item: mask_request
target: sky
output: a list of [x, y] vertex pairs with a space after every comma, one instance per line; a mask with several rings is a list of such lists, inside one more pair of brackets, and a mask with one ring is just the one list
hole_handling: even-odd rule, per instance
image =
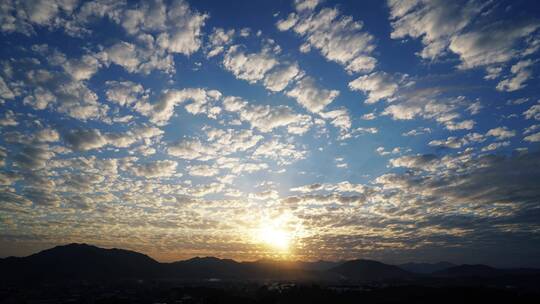
[[489, 264], [503, 267], [540, 266], [540, 61], [540, 7], [536, 1], [436, 1], [424, 0], [354, 1], [308, 0], [286, 1], [153, 1], [3, 0], [0, 9], [0, 256], [24, 256], [55, 245], [76, 242], [141, 251], [163, 262], [199, 256], [213, 256], [243, 260], [266, 258], [313, 260], [372, 259], [392, 263], [415, 261]]

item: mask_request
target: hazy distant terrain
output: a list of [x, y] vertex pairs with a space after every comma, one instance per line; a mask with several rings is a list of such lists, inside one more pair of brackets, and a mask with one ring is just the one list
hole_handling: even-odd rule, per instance
[[430, 303], [435, 300], [439, 303], [472, 303], [489, 299], [493, 301], [511, 301], [515, 303], [532, 303], [540, 298], [540, 269], [498, 269], [483, 265], [455, 265], [448, 263], [411, 263], [399, 266], [385, 264], [377, 261], [359, 259], [336, 263], [323, 261], [311, 262], [261, 260], [253, 262], [237, 262], [233, 260], [210, 257], [199, 257], [171, 263], [161, 263], [141, 253], [119, 249], [106, 249], [84, 244], [70, 244], [52, 248], [27, 257], [0, 259], [1, 286], [0, 291], [0, 303], [17, 303], [21, 301], [64, 301], [69, 300], [88, 303], [151, 303], [155, 301], [172, 301], [178, 303], [356, 303], [362, 299], [371, 303]]

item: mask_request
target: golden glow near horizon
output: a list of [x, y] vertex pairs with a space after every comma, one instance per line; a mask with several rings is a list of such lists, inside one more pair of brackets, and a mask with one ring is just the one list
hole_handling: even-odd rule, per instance
[[288, 228], [288, 222], [291, 216], [283, 215], [275, 218], [266, 218], [261, 220], [259, 226], [254, 235], [255, 241], [262, 244], [281, 255], [290, 253], [294, 236], [294, 232]]

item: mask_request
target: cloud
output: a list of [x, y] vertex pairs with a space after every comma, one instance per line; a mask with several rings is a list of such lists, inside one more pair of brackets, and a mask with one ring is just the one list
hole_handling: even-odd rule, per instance
[[207, 53], [207, 57], [210, 58], [215, 56], [223, 52], [226, 46], [227, 46], [233, 42], [235, 32], [234, 28], [226, 31], [222, 28], [214, 28], [208, 39], [209, 41], [209, 45]]
[[505, 142], [500, 142], [492, 143], [487, 146], [483, 147], [481, 150], [482, 152], [493, 151], [502, 147], [505, 147], [510, 145], [510, 142], [508, 141], [503, 141]]
[[242, 50], [240, 45], [234, 45], [229, 48], [223, 59], [223, 63], [224, 67], [235, 75], [239, 79], [245, 80], [251, 83], [254, 83], [263, 79], [266, 73], [279, 63], [273, 55], [271, 49], [267, 47], [263, 48], [260, 53], [246, 53]]
[[0, 125], [1, 127], [16, 126], [18, 125], [15, 114], [13, 111], [9, 110], [7, 110], [4, 115], [4, 117], [0, 118]]
[[25, 146], [24, 146], [14, 158], [16, 166], [20, 167], [24, 169], [36, 170], [45, 168], [47, 163], [50, 159], [54, 157], [55, 153], [51, 151], [47, 145], [43, 144], [30, 144]]
[[527, 85], [523, 84], [532, 76], [532, 72], [528, 68], [535, 63], [531, 59], [527, 60], [520, 61], [515, 64], [511, 67], [511, 71], [514, 77], [505, 79], [499, 82], [496, 88], [497, 90], [510, 92], [518, 90], [523, 88]]
[[141, 95], [144, 93], [144, 89], [142, 85], [129, 81], [106, 81], [106, 85], [108, 88], [106, 92], [106, 96], [109, 101], [116, 103], [122, 106], [128, 106], [133, 104], [144, 97]]
[[[163, 48], [174, 53], [180, 53], [188, 56], [198, 50], [201, 44], [201, 29], [204, 25], [206, 20], [209, 16], [206, 14], [201, 14], [191, 9], [185, 1], [175, 0], [172, 3], [167, 12], [167, 16], [168, 28], [166, 32], [160, 34], [157, 39], [158, 44]], [[149, 20], [152, 20], [153, 16], [150, 16]]]
[[187, 139], [168, 145], [167, 152], [169, 155], [189, 160], [197, 159], [198, 160], [205, 161], [237, 152], [241, 151], [245, 151], [255, 146], [263, 137], [259, 135], [254, 135], [251, 130], [241, 130], [237, 131], [232, 129], [225, 130], [217, 129], [210, 129], [206, 131], [208, 143], [201, 142], [200, 139]]
[[453, 97], [443, 97], [444, 89], [436, 87], [430, 88], [421, 88], [418, 85], [412, 84], [399, 89], [395, 94], [395, 99], [390, 106], [389, 104], [381, 114], [390, 116], [396, 120], [411, 120], [417, 117], [421, 117], [425, 119], [433, 119], [446, 127], [446, 129], [453, 131], [458, 130], [471, 130], [475, 124], [474, 120], [468, 119], [460, 120], [462, 115], [459, 110], [470, 110], [471, 103], [463, 96]]
[[312, 118], [308, 115], [296, 114], [291, 108], [282, 105], [276, 106], [252, 104], [238, 97], [228, 96], [223, 99], [223, 105], [225, 110], [229, 112], [233, 112], [238, 114], [240, 120], [248, 122], [253, 128], [256, 128], [262, 132], [270, 132], [274, 129], [280, 127], [287, 127], [288, 132], [292, 134], [302, 134], [308, 131], [312, 124]]
[[[3, 77], [9, 76], [10, 81], [17, 82], [20, 90], [24, 93], [22, 97], [22, 103], [38, 110], [50, 109], [60, 113], [82, 121], [90, 120], [100, 120], [106, 117], [109, 107], [99, 102], [97, 94], [90, 89], [85, 82], [75, 80], [68, 73], [57, 71], [49, 66], [44, 66], [38, 61], [25, 61], [24, 58], [5, 63], [5, 69], [11, 71]], [[52, 58], [49, 62], [53, 62]]]
[[427, 134], [431, 133], [433, 131], [429, 128], [423, 127], [418, 127], [420, 128], [413, 129], [407, 132], [402, 133], [402, 136], [416, 136], [420, 135]]
[[532, 142], [540, 142], [540, 132], [538, 132], [529, 135], [525, 137], [524, 138], [525, 141]]
[[[420, 38], [424, 47], [418, 54], [421, 58], [433, 60], [446, 55], [449, 51], [459, 56], [461, 63], [457, 66], [461, 69], [468, 69], [485, 66], [487, 73], [486, 80], [498, 78], [503, 69], [500, 65], [508, 62], [516, 58], [520, 58], [533, 52], [537, 49], [530, 35], [534, 33], [540, 26], [537, 21], [521, 20], [502, 20], [498, 22], [484, 22], [480, 20], [488, 20], [495, 14], [497, 7], [488, 2], [468, 1], [431, 1], [421, 0], [407, 1], [389, 0], [390, 18], [393, 30], [390, 36], [394, 39], [403, 39], [407, 37]], [[524, 71], [518, 74], [512, 79], [503, 80], [498, 84], [497, 89], [506, 91], [519, 89], [522, 83], [530, 76]]]
[[2, 20], [0, 30], [5, 33], [10, 33], [17, 32], [29, 36], [35, 34], [35, 27], [46, 27], [50, 29], [58, 28], [66, 22], [63, 15], [70, 15], [76, 7], [78, 1], [45, 0], [31, 1], [13, 1], [9, 0], [4, 2], [0, 11], [0, 20]]
[[348, 73], [369, 72], [373, 70], [377, 62], [375, 58], [370, 55], [375, 48], [372, 35], [363, 30], [363, 23], [360, 21], [355, 21], [351, 16], [344, 16], [336, 9], [324, 8], [316, 12], [314, 10], [316, 6], [315, 1], [312, 3], [306, 1], [296, 5], [296, 13], [291, 13], [286, 19], [277, 21], [277, 28], [281, 31], [292, 29], [295, 33], [304, 38], [304, 43], [299, 50], [306, 52], [313, 48], [318, 49], [323, 56], [329, 61], [333, 61], [343, 66]]
[[188, 169], [189, 174], [193, 176], [199, 176], [210, 177], [219, 174], [219, 169], [206, 165], [197, 165], [193, 166], [190, 166]]
[[49, 128], [45, 128], [36, 132], [34, 137], [36, 141], [41, 142], [56, 142], [60, 140], [60, 136], [58, 132], [54, 129]]
[[314, 80], [310, 77], [304, 77], [296, 83], [295, 87], [287, 92], [287, 96], [295, 98], [297, 102], [309, 111], [315, 113], [320, 112], [337, 97], [339, 96], [339, 91], [335, 90], [331, 90], [323, 89], [317, 87]]
[[269, 90], [274, 92], [278, 92], [284, 90], [288, 86], [290, 82], [303, 76], [303, 73], [296, 63], [281, 67], [278, 67], [274, 69], [265, 76], [264, 81], [264, 86]]
[[456, 1], [452, 2], [438, 1], [407, 1], [389, 0], [388, 5], [390, 9], [390, 20], [392, 20], [392, 29], [391, 38], [396, 39], [402, 39], [408, 36], [415, 38], [421, 38], [424, 48], [418, 55], [425, 59], [434, 59], [443, 54], [449, 44], [452, 37], [462, 30], [480, 13], [483, 6], [473, 1]]
[[[448, 137], [446, 140], [433, 140], [428, 143], [429, 146], [445, 147], [448, 148], [458, 149], [466, 145], [473, 143], [477, 143], [485, 141], [485, 136], [481, 134], [474, 132], [467, 134], [461, 138], [453, 136]], [[500, 128], [504, 130], [500, 132], [495, 131], [490, 134], [485, 134], [489, 136], [493, 136], [496, 134], [504, 136], [508, 136], [509, 134], [504, 132], [504, 131], [509, 132], [502, 128]]]
[[100, 148], [107, 144], [107, 139], [103, 136], [99, 130], [95, 129], [90, 129], [88, 130], [74, 130], [65, 135], [65, 140], [72, 149], [76, 151], [83, 151]]
[[348, 132], [352, 125], [351, 118], [350, 118], [348, 110], [344, 108], [338, 109], [326, 112], [320, 112], [321, 117], [325, 119], [329, 119], [331, 124], [340, 129], [342, 139], [349, 137], [350, 135]]
[[90, 79], [99, 69], [103, 65], [98, 59], [93, 56], [89, 55], [85, 55], [78, 59], [73, 59], [67, 60], [62, 64], [65, 70], [73, 79], [77, 81]]
[[526, 119], [531, 119], [540, 120], [540, 99], [536, 104], [532, 106], [527, 110], [524, 112], [523, 113]]
[[276, 139], [271, 140], [263, 143], [257, 147], [253, 154], [254, 157], [261, 157], [273, 159], [277, 161], [279, 165], [288, 165], [296, 161], [306, 158], [307, 155], [307, 151], [299, 149], [295, 145], [291, 143], [281, 142]]
[[134, 175], [147, 178], [166, 177], [173, 176], [176, 172], [177, 162], [169, 160], [157, 160], [159, 161], [150, 162], [138, 165], [134, 165], [132, 169]]
[[151, 122], [161, 125], [166, 125], [174, 113], [174, 110], [177, 105], [185, 102], [191, 100], [193, 103], [185, 107], [187, 111], [193, 114], [206, 113], [211, 114], [212, 108], [205, 107], [207, 103], [221, 98], [221, 93], [214, 90], [208, 90], [197, 88], [186, 88], [188, 89], [177, 90], [173, 89], [164, 91], [160, 96], [157, 101], [151, 103], [144, 99], [136, 103], [134, 107], [137, 111], [144, 115], [149, 117]]
[[371, 74], [362, 76], [348, 83], [349, 88], [354, 91], [362, 91], [368, 94], [368, 97], [365, 102], [369, 104], [375, 103], [382, 99], [389, 99], [395, 94], [398, 89], [398, 85], [394, 82], [388, 74], [383, 72], [376, 72]]
[[394, 167], [403, 167], [413, 169], [419, 169], [423, 170], [432, 171], [437, 168], [439, 164], [439, 160], [435, 155], [431, 154], [419, 154], [415, 155], [411, 155], [403, 156], [389, 160], [390, 165]]
[[155, 127], [143, 126], [134, 128], [123, 133], [108, 133], [102, 134], [100, 130], [96, 129], [81, 129], [73, 130], [64, 135], [64, 139], [70, 148], [74, 151], [85, 151], [102, 148], [107, 145], [111, 145], [116, 147], [123, 148], [129, 147], [138, 141], [147, 140], [161, 136], [165, 132]]
[[158, 49], [156, 43], [151, 36], [142, 36], [146, 39], [141, 39], [140, 44], [136, 44], [128, 42], [122, 41], [116, 43], [104, 50], [103, 55], [105, 58], [107, 63], [113, 63], [122, 67], [127, 71], [131, 73], [142, 73], [148, 75], [154, 70], [159, 70], [168, 73], [174, 73], [174, 62], [172, 56], [164, 53]]
[[495, 137], [499, 140], [502, 140], [510, 138], [515, 136], [516, 134], [516, 132], [512, 130], [510, 130], [506, 127], [496, 127], [498, 128], [490, 129], [486, 134], [487, 136], [491, 136]]
[[532, 34], [540, 25], [536, 23], [526, 23], [520, 22], [507, 24], [501, 23], [485, 28], [469, 32], [453, 37], [449, 46], [449, 49], [460, 56], [461, 62], [459, 67], [465, 69], [507, 62], [514, 58], [521, 56], [521, 53], [515, 48], [520, 40]]
[[0, 102], [1, 102], [6, 99], [13, 99], [15, 96], [14, 92], [11, 90], [4, 80], [3, 77], [0, 76]]

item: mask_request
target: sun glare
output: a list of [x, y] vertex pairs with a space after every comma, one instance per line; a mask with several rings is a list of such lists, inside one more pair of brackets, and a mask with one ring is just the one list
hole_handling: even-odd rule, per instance
[[288, 251], [290, 244], [291, 239], [290, 234], [286, 231], [280, 228], [270, 224], [267, 224], [259, 229], [259, 233], [258, 238], [265, 244], [275, 249], [282, 251]]
[[254, 237], [257, 243], [264, 245], [276, 253], [283, 254], [289, 252], [293, 239], [294, 234], [290, 229], [290, 215], [284, 214], [276, 217], [266, 217], [260, 220], [258, 228], [254, 232]]

